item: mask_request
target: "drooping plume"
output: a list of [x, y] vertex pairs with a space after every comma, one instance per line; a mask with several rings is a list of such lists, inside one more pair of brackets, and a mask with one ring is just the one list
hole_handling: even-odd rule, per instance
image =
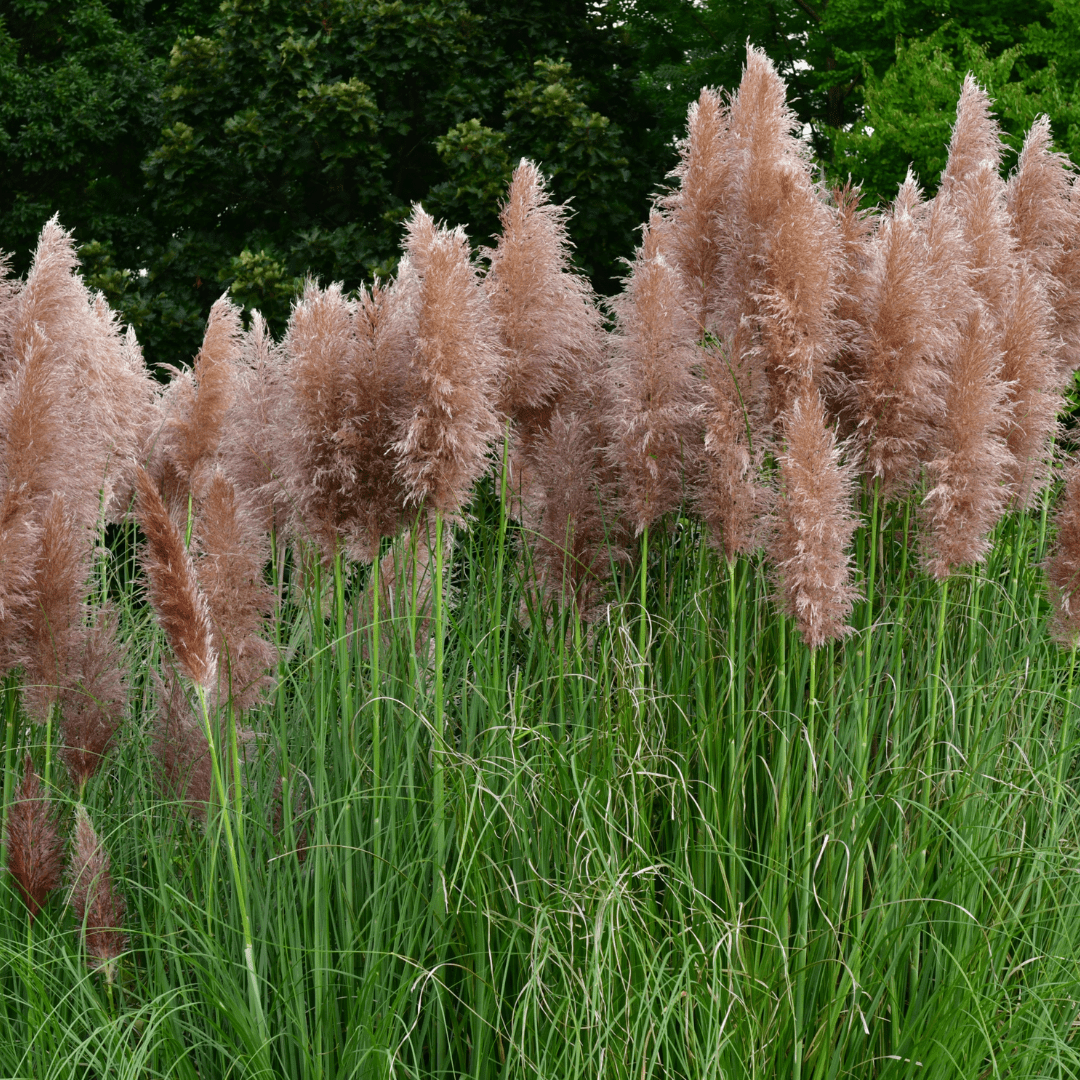
[[195, 542], [200, 553], [196, 569], [201, 592], [206, 602], [212, 630], [212, 647], [218, 658], [217, 700], [229, 700], [238, 713], [256, 703], [272, 683], [270, 672], [278, 660], [274, 648], [262, 635], [273, 604], [273, 593], [263, 579], [263, 568], [268, 557], [265, 540], [250, 510], [222, 470], [217, 469], [207, 481], [195, 525]]
[[715, 329], [711, 311], [719, 286], [723, 246], [721, 228], [725, 198], [730, 195], [725, 141], [728, 135], [728, 111], [719, 93], [704, 86], [697, 101], [689, 105], [686, 136], [679, 144], [679, 163], [671, 175], [678, 180], [678, 187], [658, 203], [670, 224], [668, 235], [668, 254], [681, 274], [690, 309], [696, 321], [699, 338], [706, 330]]
[[399, 272], [399, 285], [408, 293], [415, 321], [411, 360], [417, 395], [401, 427], [395, 450], [398, 455], [398, 472], [411, 500], [453, 517], [468, 503], [472, 486], [488, 464], [492, 444], [500, 429], [494, 401], [500, 366], [496, 340], [482, 290], [470, 259], [468, 240], [462, 230], [440, 229], [418, 205], [408, 222], [404, 256]]
[[82, 787], [97, 770], [113, 745], [127, 708], [126, 654], [118, 639], [118, 622], [115, 610], [110, 605], [98, 609], [90, 626], [82, 630], [74, 659], [72, 678], [60, 693], [61, 731], [63, 742], [59, 752], [77, 789]]
[[644, 234], [623, 293], [612, 305], [617, 321], [610, 368], [614, 437], [611, 453], [622, 474], [625, 510], [636, 534], [679, 505], [684, 495], [687, 468], [697, 460], [696, 402], [697, 389], [693, 366], [697, 360], [696, 325], [687, 303], [679, 273], [662, 252], [663, 221], [655, 214]]
[[28, 753], [25, 758], [23, 778], [8, 812], [6, 843], [8, 856], [6, 865], [28, 909], [31, 922], [36, 917], [51, 891], [59, 886], [61, 877], [63, 844], [58, 831], [55, 812], [34, 770]]
[[327, 563], [341, 544], [351, 559], [367, 562], [374, 558], [381, 537], [396, 534], [403, 520], [406, 491], [396, 472], [392, 451], [400, 421], [410, 402], [409, 343], [412, 317], [407, 297], [397, 285], [389, 290], [377, 284], [358, 301], [347, 300], [338, 284], [322, 289], [310, 282], [294, 309], [283, 347], [289, 360], [285, 371], [286, 415], [293, 427], [288, 467], [295, 512], [294, 529], [316, 541]]
[[193, 817], [204, 823], [213, 791], [212, 761], [204, 727], [194, 711], [181, 682], [171, 670], [166, 669], [164, 677], [152, 672], [157, 706], [152, 745], [153, 753], [160, 767], [159, 781], [163, 794], [182, 803]]
[[945, 408], [936, 435], [932, 458], [927, 465], [930, 489], [919, 509], [926, 532], [924, 539], [927, 568], [938, 579], [946, 577], [955, 567], [970, 565], [982, 559], [989, 547], [988, 535], [1004, 508], [1009, 493], [1005, 483], [1011, 458], [1004, 440], [1007, 419], [1006, 390], [997, 375], [1001, 363], [996, 330], [981, 304], [969, 314], [949, 370], [944, 396]]
[[181, 670], [195, 683], [207, 689], [214, 689], [217, 663], [212, 644], [212, 627], [206, 602], [199, 588], [194, 566], [179, 529], [169, 514], [154, 482], [146, 471], [140, 467], [136, 475], [138, 499], [135, 515], [147, 541], [141, 560], [148, 580], [149, 597]]
[[1056, 539], [1045, 566], [1053, 612], [1053, 633], [1062, 645], [1071, 648], [1080, 641], [1080, 467], [1074, 459], [1068, 467], [1065, 487], [1055, 513]]
[[847, 622], [858, 593], [852, 584], [849, 549], [857, 523], [852, 504], [853, 466], [842, 461], [842, 452], [826, 422], [820, 395], [812, 388], [796, 399], [784, 421], [784, 450], [779, 456], [779, 488], [775, 532], [768, 549], [778, 579], [781, 609], [794, 618], [805, 644], [813, 649], [851, 633]]
[[85, 945], [88, 961], [93, 969], [103, 971], [109, 983], [115, 978], [116, 961], [127, 947], [127, 936], [123, 929], [126, 902], [112, 880], [109, 857], [83, 806], [76, 806], [76, 817], [69, 868], [70, 887], [69, 900]]

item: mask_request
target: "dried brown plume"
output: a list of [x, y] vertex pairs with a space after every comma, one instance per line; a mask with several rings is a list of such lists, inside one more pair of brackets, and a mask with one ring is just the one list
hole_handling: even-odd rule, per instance
[[66, 765], [74, 785], [80, 789], [96, 771], [113, 745], [127, 708], [128, 694], [125, 651], [118, 639], [118, 621], [115, 609], [110, 605], [98, 609], [90, 626], [82, 629], [75, 652], [72, 676], [60, 692], [61, 733], [63, 740], [59, 755]]
[[852, 632], [847, 622], [858, 594], [852, 583], [849, 549], [857, 523], [852, 504], [853, 466], [842, 461], [842, 451], [826, 421], [820, 395], [812, 389], [796, 399], [784, 422], [784, 450], [779, 456], [779, 491], [774, 534], [768, 549], [778, 579], [781, 609], [794, 618], [805, 644], [812, 650]]
[[262, 636], [273, 605], [273, 592], [264, 580], [263, 569], [268, 557], [266, 541], [251, 510], [220, 468], [209, 477], [195, 523], [194, 540], [199, 552], [196, 570], [212, 628], [212, 647], [218, 658], [216, 700], [229, 700], [236, 712], [248, 709], [260, 699], [273, 682], [270, 672], [278, 660], [273, 646]]
[[661, 251], [665, 223], [655, 214], [646, 228], [622, 295], [612, 303], [617, 325], [611, 344], [610, 378], [614, 410], [614, 441], [610, 451], [622, 475], [625, 511], [636, 535], [680, 504], [684, 494], [685, 472], [697, 459], [696, 379], [693, 369], [698, 359], [696, 322], [689, 309], [679, 273]]
[[926, 531], [924, 542], [927, 568], [938, 579], [946, 577], [954, 567], [971, 565], [983, 558], [989, 546], [987, 536], [1004, 509], [1009, 492], [1005, 483], [1011, 459], [1004, 440], [1007, 420], [1006, 389], [998, 377], [1000, 358], [997, 335], [990, 317], [979, 304], [969, 314], [949, 370], [944, 397], [945, 407], [936, 435], [932, 459], [926, 464], [930, 488], [919, 511]]
[[470, 260], [468, 239], [462, 230], [440, 229], [418, 205], [407, 223], [406, 254], [399, 269], [399, 280], [409, 295], [416, 324], [410, 359], [418, 393], [401, 427], [395, 450], [398, 456], [398, 472], [411, 500], [455, 518], [469, 501], [472, 486], [488, 465], [492, 443], [501, 431], [494, 403], [500, 364], [496, 338], [476, 272]]
[[28, 753], [25, 758], [23, 778], [8, 811], [6, 843], [8, 855], [8, 868], [28, 909], [31, 922], [36, 917], [51, 891], [59, 886], [61, 878], [63, 844], [58, 831], [55, 812], [33, 769], [31, 758]]
[[123, 930], [126, 902], [112, 880], [109, 857], [91, 822], [85, 809], [80, 803], [76, 808], [76, 817], [69, 868], [69, 900], [85, 944], [88, 961], [93, 969], [103, 971], [109, 983], [115, 979], [115, 963], [127, 946], [127, 935]]
[[167, 510], [156, 485], [147, 472], [140, 467], [136, 475], [138, 499], [135, 515], [147, 541], [141, 560], [148, 580], [149, 597], [181, 670], [195, 683], [208, 689], [214, 689], [217, 663], [212, 644], [212, 626], [206, 602], [199, 588], [195, 568], [180, 531]]

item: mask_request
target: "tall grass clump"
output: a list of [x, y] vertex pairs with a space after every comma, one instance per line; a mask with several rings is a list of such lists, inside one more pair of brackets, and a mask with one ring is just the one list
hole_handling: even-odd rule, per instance
[[25, 281], [0, 268], [0, 677], [3, 681], [3, 878], [0, 884], [0, 1075], [21, 1078], [390, 1077], [1061, 1078], [1080, 1073], [1080, 789], [1076, 655], [1080, 626], [1080, 484], [1065, 421], [1080, 353], [1075, 174], [1038, 119], [1009, 178], [990, 99], [971, 78], [964, 85], [941, 189], [928, 200], [910, 175], [881, 210], [817, 182], [776, 69], [754, 48], [735, 91], [705, 90], [691, 110], [671, 188], [659, 195], [618, 297], [602, 308], [572, 264], [571, 221], [532, 162], [514, 170], [495, 245], [474, 255], [466, 236], [413, 209], [397, 274], [357, 292], [307, 281], [280, 342], [224, 297], [214, 307], [194, 365], [151, 379], [134, 338], [81, 282], [71, 236], [47, 222]]

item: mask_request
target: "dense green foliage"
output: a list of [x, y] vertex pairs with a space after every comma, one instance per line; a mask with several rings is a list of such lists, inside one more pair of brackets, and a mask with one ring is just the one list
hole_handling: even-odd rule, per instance
[[[455, 584], [445, 649], [446, 743], [435, 739], [432, 652], [412, 653], [406, 610], [376, 662], [369, 625], [347, 620], [363, 581], [337, 579], [286, 604], [276, 630], [283, 649], [277, 696], [259, 713], [238, 827], [239, 878], [231, 871], [217, 813], [205, 831], [161, 795], [142, 707], [84, 796], [129, 903], [130, 946], [114, 986], [85, 970], [74, 920], [56, 894], [33, 926], [8, 883], [0, 904], [0, 1074], [13, 1077], [486, 1077], [633, 1078], [867, 1077], [954, 1080], [959, 1076], [1072, 1077], [1080, 1066], [1077, 1039], [1080, 814], [1074, 661], [1047, 637], [1039, 560], [1046, 546], [1046, 514], [1011, 517], [999, 524], [990, 563], [943, 586], [922, 575], [908, 549], [908, 507], [892, 506], [857, 537], [865, 603], [850, 641], [812, 656], [772, 608], [761, 562], [719, 563], [688, 520], [651, 548], [646, 655], [637, 652], [639, 607], [627, 599], [590, 631], [533, 613], [514, 559], [519, 545], [489, 485], [447, 568]], [[146, 673], [168, 651], [118, 559], [103, 569], [123, 607], [140, 701], [150, 694]], [[260, 998], [252, 998], [244, 977], [241, 901], [250, 913]], [[12, 737], [24, 727], [15, 690], [5, 691], [8, 784], [18, 767]], [[275, 777], [287, 776], [297, 812], [272, 829]], [[445, 784], [445, 837], [434, 821], [435, 775]], [[41, 769], [43, 728], [30, 727], [29, 742]], [[341, 630], [361, 626], [343, 648]]]
[[373, 0], [5, 0], [0, 5], [0, 245], [23, 271], [42, 222], [55, 211], [79, 238], [87, 276], [134, 325], [152, 361], [183, 362], [195, 350], [210, 304], [226, 287], [280, 328], [297, 284], [307, 273], [353, 286], [394, 266], [404, 214], [416, 199], [450, 222], [466, 224], [476, 245], [487, 243], [508, 171], [525, 154], [550, 173], [556, 200], [572, 199], [578, 260], [601, 292], [612, 292], [650, 199], [671, 166], [688, 104], [703, 85], [736, 86], [748, 38], [766, 49], [791, 87], [795, 107], [829, 176], [839, 181], [851, 174], [875, 198], [890, 198], [910, 163], [929, 190], [936, 186], [960, 82], [969, 68], [986, 84], [1014, 143], [1040, 110], [1049, 113], [1061, 148], [1080, 154], [1080, 4], [1075, 0], [1043, 0], [1020, 7], [1006, 2], [858, 0], [706, 0], [611, 0], [607, 3], [471, 0], [431, 3]]

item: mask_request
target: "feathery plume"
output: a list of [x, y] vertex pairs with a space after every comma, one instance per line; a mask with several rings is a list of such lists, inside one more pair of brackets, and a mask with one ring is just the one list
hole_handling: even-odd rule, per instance
[[1080, 466], [1074, 458], [1067, 468], [1065, 487], [1054, 516], [1056, 531], [1055, 543], [1044, 565], [1053, 612], [1052, 629], [1057, 640], [1065, 647], [1075, 647], [1080, 639]]
[[69, 510], [80, 527], [94, 527], [103, 501], [107, 507], [115, 506], [114, 493], [125, 472], [125, 464], [134, 453], [139, 426], [152, 399], [152, 384], [131, 334], [122, 335], [117, 321], [102, 296], [92, 297], [78, 275], [74, 240], [54, 216], [42, 230], [26, 281], [13, 302], [10, 336], [14, 355], [27, 355], [35, 337], [48, 353], [48, 366], [55, 379], [55, 395], [64, 438], [40, 445], [41, 469], [51, 471], [57, 482], [49, 489], [63, 491]]
[[208, 689], [213, 689], [217, 661], [212, 646], [212, 627], [205, 599], [199, 589], [194, 565], [178, 528], [170, 516], [155, 484], [145, 469], [139, 467], [136, 472], [137, 498], [136, 518], [148, 542], [142, 554], [142, 563], [148, 579], [150, 600], [181, 669], [193, 682]]
[[1007, 415], [1006, 442], [1010, 455], [1007, 476], [1014, 505], [1027, 509], [1036, 503], [1039, 494], [1050, 481], [1055, 439], [1058, 431], [1057, 416], [1063, 402], [1051, 338], [1052, 312], [1043, 287], [1044, 282], [1033, 268], [1021, 262], [1014, 273], [1001, 315], [1001, 338], [1002, 358], [1000, 377], [1007, 390]]
[[375, 557], [381, 537], [397, 533], [403, 519], [406, 494], [391, 452], [401, 417], [408, 406], [410, 381], [408, 358], [411, 317], [407, 298], [397, 284], [389, 290], [377, 284], [356, 303], [345, 298], [338, 283], [323, 290], [310, 282], [294, 308], [283, 346], [289, 360], [284, 375], [289, 412], [294, 429], [288, 466], [296, 507], [296, 528], [314, 538], [328, 564], [342, 543], [351, 559], [368, 563]]
[[8, 868], [28, 909], [31, 923], [40, 910], [50, 892], [60, 885], [63, 844], [58, 831], [55, 812], [33, 769], [31, 758], [28, 753], [25, 758], [24, 774], [16, 796], [8, 810], [7, 835]]
[[211, 309], [203, 342], [191, 372], [171, 368], [174, 376], [161, 400], [162, 428], [154, 447], [161, 491], [170, 507], [186, 503], [189, 494], [199, 498], [203, 483], [215, 464], [223, 434], [224, 422], [233, 398], [234, 370], [240, 359], [243, 334], [239, 310], [226, 294], [217, 300]]
[[98, 609], [90, 626], [81, 632], [73, 668], [73, 678], [60, 692], [61, 732], [64, 744], [59, 751], [76, 788], [81, 789], [98, 768], [113, 744], [126, 710], [128, 691], [125, 675], [125, 652], [117, 638], [118, 621], [115, 609], [109, 604]]
[[606, 464], [594, 424], [590, 424], [588, 416], [575, 412], [566, 415], [556, 409], [547, 430], [538, 439], [533, 454], [542, 496], [535, 508], [536, 526], [531, 538], [531, 568], [544, 595], [562, 606], [572, 604], [583, 621], [591, 621], [603, 608], [606, 588], [614, 565], [626, 559], [616, 512], [617, 490]]
[[[840, 297], [838, 282], [844, 261], [837, 221], [811, 176], [808, 147], [793, 135], [797, 120], [786, 102], [786, 86], [764, 52], [749, 47], [743, 79], [730, 107], [726, 157], [730, 181], [721, 221], [724, 250], [714, 301], [719, 335], [740, 348], [734, 359], [754, 377], [747, 379], [743, 399], [755, 402], [768, 385], [765, 420], [771, 423], [787, 412], [791, 402], [810, 383], [821, 388], [827, 362], [839, 351], [840, 341], [835, 316]], [[752, 336], [735, 337], [744, 320], [749, 321]], [[744, 362], [743, 348], [751, 354]]]
[[468, 240], [462, 229], [440, 229], [418, 204], [407, 224], [406, 253], [399, 270], [399, 279], [409, 291], [415, 324], [411, 361], [418, 392], [395, 445], [399, 474], [412, 501], [457, 518], [470, 496], [471, 488], [488, 463], [491, 444], [500, 431], [493, 400], [500, 361], [483, 294], [470, 258]]
[[696, 459], [697, 432], [695, 411], [697, 388], [693, 367], [697, 359], [695, 322], [687, 307], [680, 276], [661, 252], [662, 220], [654, 214], [644, 234], [623, 293], [612, 305], [618, 323], [613, 337], [610, 374], [614, 413], [615, 441], [610, 450], [622, 473], [626, 511], [637, 534], [678, 505], [682, 499], [684, 469]]
[[490, 264], [483, 283], [492, 320], [504, 353], [499, 389], [499, 410], [514, 420], [553, 403], [576, 376], [582, 364], [600, 351], [600, 315], [593, 304], [592, 291], [586, 279], [572, 271], [565, 207], [551, 203], [544, 177], [533, 163], [523, 158], [514, 172], [500, 217], [503, 229], [495, 248], [483, 251]]
[[44, 722], [63, 688], [68, 685], [74, 674], [74, 655], [78, 644], [82, 620], [88, 550], [85, 541], [67, 511], [63, 495], [55, 493], [44, 513], [39, 536], [39, 551], [27, 607], [25, 632], [27, 641], [25, 681], [25, 699], [29, 716], [37, 722]]
[[853, 314], [857, 329], [851, 340], [848, 368], [852, 419], [866, 474], [880, 481], [883, 496], [890, 497], [907, 489], [915, 479], [942, 410], [943, 364], [956, 345], [956, 315], [965, 298], [970, 306], [970, 293], [964, 294], [964, 270], [946, 256], [949, 244], [954, 251], [958, 233], [941, 205], [927, 206], [910, 170], [891, 209], [880, 220], [869, 244], [868, 263], [856, 284], [857, 306]]
[[91, 823], [85, 808], [80, 803], [76, 808], [76, 817], [69, 871], [70, 885], [69, 900], [81, 932], [90, 964], [93, 969], [103, 971], [108, 982], [114, 981], [117, 960], [127, 947], [127, 936], [123, 929], [126, 904], [122, 894], [117, 890], [112, 878], [109, 857]]
[[195, 524], [195, 541], [200, 554], [196, 570], [212, 628], [212, 648], [219, 658], [217, 700], [230, 700], [236, 712], [246, 710], [258, 701], [273, 682], [269, 672], [278, 659], [272, 645], [260, 636], [273, 605], [273, 593], [262, 577], [268, 555], [263, 536], [258, 530], [250, 511], [222, 470], [218, 469], [208, 479]]
[[202, 723], [196, 716], [182, 684], [173, 671], [166, 669], [164, 678], [154, 671], [152, 675], [157, 705], [152, 744], [152, 751], [161, 769], [160, 778], [163, 793], [182, 802], [195, 819], [204, 822], [213, 791], [212, 763], [209, 746]]
[[926, 466], [931, 487], [919, 510], [926, 530], [924, 541], [927, 569], [938, 579], [946, 577], [954, 567], [974, 564], [983, 558], [989, 546], [987, 535], [1003, 510], [1009, 492], [1005, 484], [1010, 457], [1003, 438], [1007, 418], [1006, 389], [999, 379], [1000, 355], [992, 322], [980, 304], [968, 316], [950, 368], [944, 396], [945, 408], [936, 435], [933, 457]]
[[730, 350], [722, 345], [709, 345], [703, 351], [703, 393], [704, 439], [701, 454], [701, 468], [695, 491], [696, 507], [710, 529], [710, 543], [730, 561], [753, 550], [760, 541], [764, 515], [770, 503], [770, 492], [758, 478], [764, 452], [760, 442], [755, 442], [753, 432], [758, 427], [742, 397], [740, 373], [734, 368]]
[[285, 485], [285, 455], [283, 451], [289, 432], [288, 410], [284, 395], [284, 352], [274, 341], [261, 314], [255, 310], [252, 314], [250, 330], [245, 334], [233, 374], [233, 402], [226, 416], [219, 449], [225, 472], [249, 501], [263, 529], [280, 537], [284, 534], [289, 507], [288, 492]]
[[658, 204], [670, 224], [667, 241], [669, 257], [681, 274], [689, 308], [695, 318], [699, 337], [713, 327], [711, 307], [719, 285], [720, 263], [723, 248], [720, 231], [725, 197], [729, 191], [728, 163], [725, 153], [729, 119], [728, 111], [718, 91], [704, 86], [697, 101], [689, 105], [686, 137], [678, 143], [680, 162], [670, 175], [679, 181], [679, 187], [660, 200]]
[[851, 583], [850, 557], [848, 550], [857, 524], [852, 506], [853, 466], [841, 461], [841, 449], [832, 430], [827, 427], [820, 395], [813, 388], [796, 398], [784, 424], [785, 447], [779, 458], [780, 497], [777, 505], [776, 531], [769, 548], [779, 582], [781, 607], [794, 618], [805, 644], [812, 649], [845, 636], [852, 630], [846, 625], [858, 593]]

